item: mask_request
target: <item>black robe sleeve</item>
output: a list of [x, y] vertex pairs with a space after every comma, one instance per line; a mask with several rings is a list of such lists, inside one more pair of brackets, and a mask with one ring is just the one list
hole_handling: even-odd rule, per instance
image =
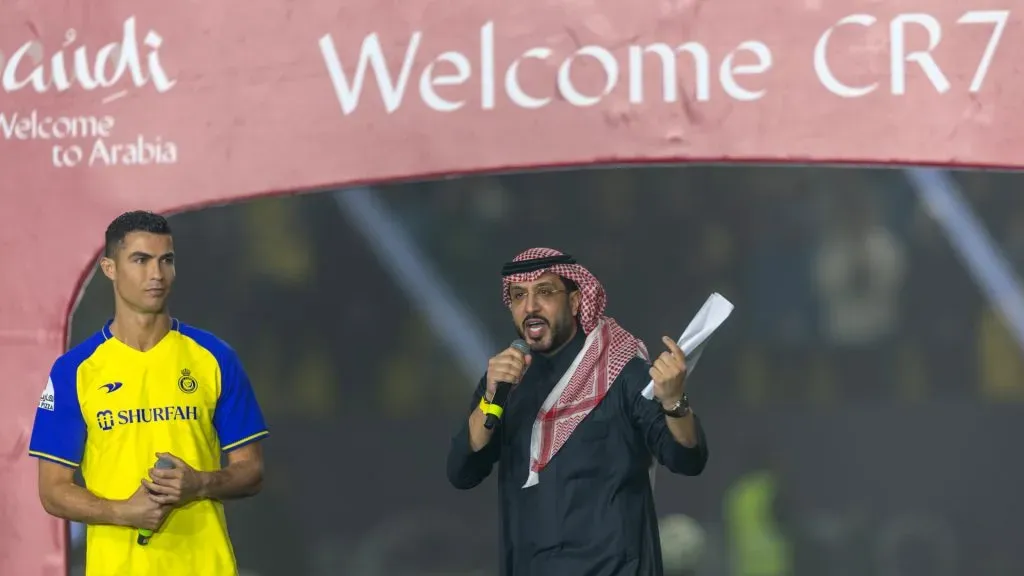
[[703, 471], [708, 459], [708, 452], [706, 438], [699, 419], [694, 415], [698, 439], [697, 445], [691, 448], [684, 446], [677, 441], [668, 428], [666, 417], [662, 412], [657, 401], [645, 399], [641, 393], [650, 380], [648, 372], [650, 366], [642, 361], [633, 361], [625, 368], [622, 375], [625, 379], [626, 402], [632, 423], [642, 435], [648, 448], [657, 461], [673, 473], [691, 476], [699, 475]]
[[449, 482], [457, 489], [466, 490], [474, 488], [489, 476], [494, 465], [499, 460], [501, 449], [501, 427], [497, 427], [489, 443], [479, 451], [475, 452], [471, 449], [468, 417], [477, 408], [486, 388], [486, 374], [480, 381], [474, 394], [470, 408], [459, 429], [452, 439], [447, 459], [447, 474]]

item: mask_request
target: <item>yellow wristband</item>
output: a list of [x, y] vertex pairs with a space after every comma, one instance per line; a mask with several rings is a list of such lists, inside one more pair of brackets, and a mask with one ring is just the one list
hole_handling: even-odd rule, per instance
[[493, 415], [499, 418], [503, 415], [503, 408], [495, 404], [489, 403], [483, 395], [480, 401], [479, 408], [483, 413]]

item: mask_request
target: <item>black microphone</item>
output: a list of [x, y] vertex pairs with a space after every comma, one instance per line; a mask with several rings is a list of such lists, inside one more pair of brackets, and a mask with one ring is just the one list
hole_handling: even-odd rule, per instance
[[[503, 410], [511, 390], [512, 384], [505, 382], [498, 382], [496, 385], [495, 395], [490, 403]], [[512, 342], [511, 347], [521, 352], [525, 355], [529, 355], [531, 351], [528, 344], [523, 339], [517, 339]], [[490, 430], [494, 428], [501, 416], [489, 413], [486, 417], [484, 424], [485, 429]]]
[[[144, 546], [148, 544], [151, 537], [153, 536], [154, 532], [148, 529], [138, 529], [137, 544]], [[155, 469], [173, 469], [176, 467], [172, 460], [160, 457], [155, 464]]]

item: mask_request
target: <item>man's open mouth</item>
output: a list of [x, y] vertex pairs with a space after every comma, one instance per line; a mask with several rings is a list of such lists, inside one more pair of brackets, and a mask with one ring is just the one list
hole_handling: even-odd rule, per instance
[[543, 336], [547, 328], [547, 322], [541, 319], [530, 319], [524, 322], [525, 332], [530, 338], [539, 338]]

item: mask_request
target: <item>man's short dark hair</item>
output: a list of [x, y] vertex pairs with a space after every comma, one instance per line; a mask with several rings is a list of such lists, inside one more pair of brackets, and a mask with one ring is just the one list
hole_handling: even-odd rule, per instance
[[171, 230], [167, 221], [164, 217], [148, 211], [131, 211], [123, 214], [114, 219], [106, 229], [104, 255], [109, 258], [114, 256], [123, 243], [127, 235], [133, 232], [144, 232], [163, 235], [171, 235]]

